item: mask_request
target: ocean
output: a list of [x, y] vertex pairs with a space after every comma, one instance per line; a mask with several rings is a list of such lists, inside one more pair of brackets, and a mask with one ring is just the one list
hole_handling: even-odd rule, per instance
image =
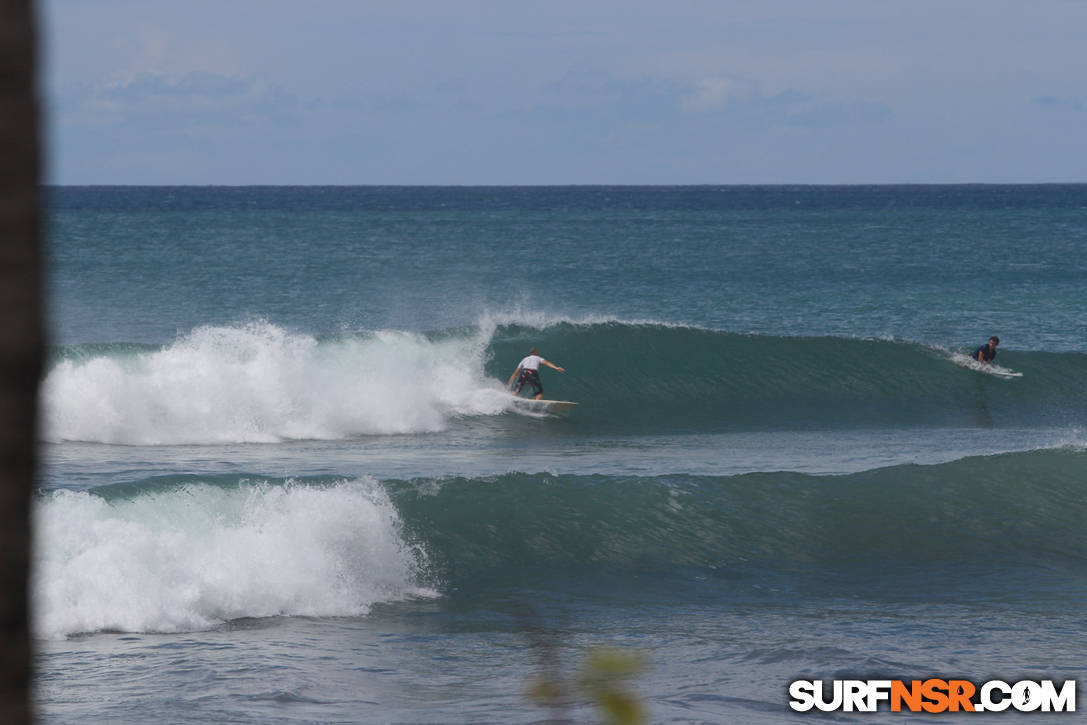
[[[1087, 662], [1087, 185], [976, 186], [558, 187], [56, 187], [46, 189], [48, 359], [41, 390], [41, 468], [34, 506], [33, 624], [37, 642], [35, 700], [41, 723], [519, 723], [604, 721], [607, 693], [623, 693], [654, 723], [1037, 722], [1039, 713], [797, 712], [789, 706], [791, 681], [851, 679], [1083, 680]], [[542, 368], [545, 397], [580, 403], [568, 416], [545, 415], [517, 405], [503, 385], [532, 346], [567, 372]], [[1002, 338], [994, 365], [979, 366], [968, 355], [992, 335]]]

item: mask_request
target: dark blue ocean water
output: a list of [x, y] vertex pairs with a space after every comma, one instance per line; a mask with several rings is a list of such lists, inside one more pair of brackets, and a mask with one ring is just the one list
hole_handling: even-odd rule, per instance
[[[645, 664], [627, 686], [645, 704], [651, 722], [797, 722], [786, 693], [793, 678], [1079, 679], [1087, 640], [1087, 450], [1087, 185], [1041, 186], [402, 188], [170, 188], [70, 187], [47, 189], [51, 352], [42, 391], [44, 468], [38, 497], [34, 606], [39, 643], [38, 701], [43, 722], [533, 722], [597, 717], [583, 692], [557, 711], [526, 696], [528, 685], [554, 669], [571, 682], [594, 652], [616, 650]], [[567, 372], [542, 371], [546, 397], [581, 403], [569, 417], [542, 416], [515, 404], [502, 385], [532, 345]], [[994, 366], [972, 364], [967, 354], [995, 333], [1002, 340]]]

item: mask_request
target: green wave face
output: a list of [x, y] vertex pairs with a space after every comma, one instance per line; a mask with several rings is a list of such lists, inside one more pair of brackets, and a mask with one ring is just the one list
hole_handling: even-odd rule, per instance
[[1087, 452], [1072, 450], [1051, 450], [964, 459], [932, 466], [906, 465], [841, 476], [820, 476], [791, 473], [760, 473], [723, 477], [670, 476], [643, 478], [509, 474], [493, 478], [401, 481], [385, 484], [403, 519], [406, 534], [421, 545], [438, 571], [455, 585], [466, 586], [478, 578], [534, 575], [584, 567], [663, 574], [680, 568], [694, 568], [710, 575], [727, 575], [752, 568], [787, 570], [805, 566], [890, 567], [928, 562], [945, 563], [985, 561], [1039, 562], [1087, 558], [1087, 532], [1081, 524], [1087, 514]]
[[615, 429], [702, 431], [917, 425], [978, 425], [1077, 424], [1087, 421], [1087, 354], [1000, 351], [998, 368], [971, 366], [965, 353], [905, 342], [824, 337], [802, 338], [747, 335], [693, 328], [613, 323], [580, 325], [563, 323], [540, 329], [517, 326], [501, 328], [492, 341], [487, 373], [497, 378], [508, 372], [532, 345], [569, 371], [564, 375], [544, 369], [545, 396], [580, 401], [579, 417], [585, 424]]

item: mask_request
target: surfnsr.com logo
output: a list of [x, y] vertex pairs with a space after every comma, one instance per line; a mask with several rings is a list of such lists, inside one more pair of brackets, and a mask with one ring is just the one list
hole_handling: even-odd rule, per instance
[[993, 680], [977, 685], [967, 680], [930, 678], [925, 680], [834, 680], [826, 683], [822, 680], [795, 680], [789, 686], [790, 706], [794, 711], [805, 712], [815, 709], [820, 711], [875, 712], [883, 706], [893, 712], [933, 713], [956, 712], [998, 712], [1009, 710], [1024, 712], [1075, 712], [1076, 680], [1067, 680], [1059, 685], [1051, 680], [1009, 682]]

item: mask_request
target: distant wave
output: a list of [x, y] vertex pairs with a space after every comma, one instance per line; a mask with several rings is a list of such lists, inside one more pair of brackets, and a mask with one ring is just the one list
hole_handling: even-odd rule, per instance
[[580, 320], [516, 314], [486, 316], [475, 326], [430, 332], [368, 331], [321, 339], [266, 323], [200, 328], [164, 347], [110, 343], [56, 349], [42, 392], [45, 439], [131, 444], [212, 444], [418, 433], [443, 430], [459, 418], [508, 414], [512, 405], [502, 386], [530, 345], [569, 370], [565, 375], [544, 369], [545, 396], [582, 402], [573, 422], [585, 433], [819, 429], [903, 426], [1084, 425], [1087, 421], [1087, 354], [1001, 351], [999, 371], [1020, 376], [1007, 378], [971, 369], [963, 353], [911, 342], [823, 337], [805, 338], [740, 334], [650, 321], [634, 322], [591, 317]]

